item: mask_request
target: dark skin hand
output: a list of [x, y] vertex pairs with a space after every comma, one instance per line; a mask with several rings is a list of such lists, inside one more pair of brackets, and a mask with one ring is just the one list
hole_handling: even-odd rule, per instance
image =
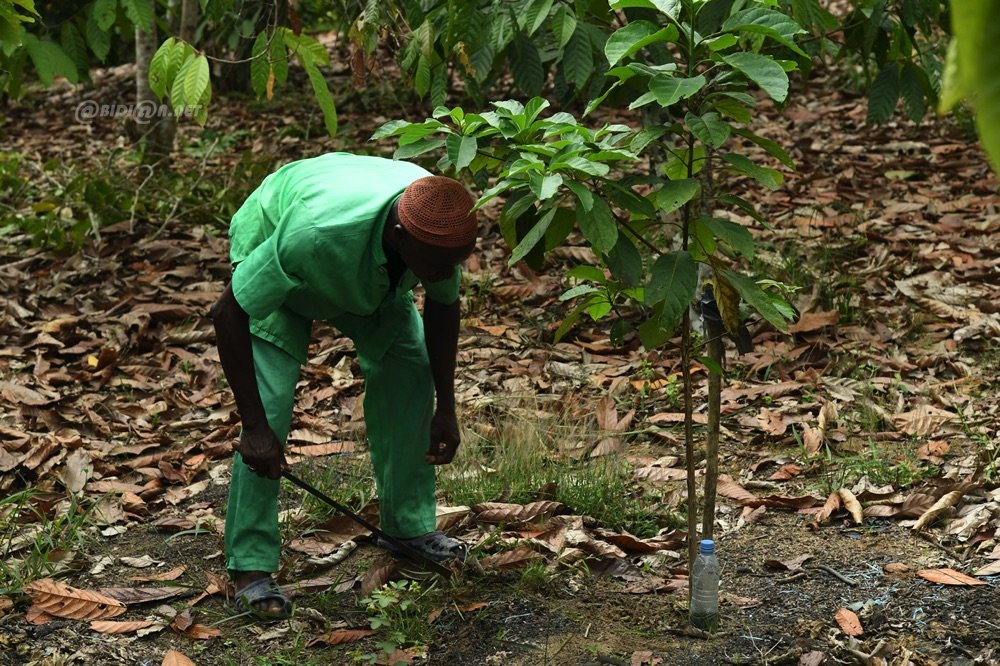
[[[255, 376], [248, 316], [237, 301], [230, 284], [211, 310], [222, 367], [233, 391], [243, 426], [238, 450], [246, 463], [257, 475], [277, 480], [287, 466], [282, 445], [268, 425]], [[436, 408], [430, 425], [430, 444], [425, 460], [436, 465], [451, 463], [461, 441], [455, 412], [454, 375], [460, 317], [459, 303], [441, 304], [427, 298], [424, 309], [424, 332], [436, 395]], [[436, 282], [450, 277], [457, 266], [471, 254], [474, 246], [462, 248], [440, 248], [428, 245], [411, 237], [399, 223], [394, 206], [383, 233], [383, 247], [390, 260], [399, 259], [423, 282]], [[256, 580], [270, 576], [268, 571], [237, 571], [233, 573], [235, 587], [239, 590]], [[282, 606], [277, 600], [257, 602], [256, 607], [264, 611], [280, 611]]]
[[[221, 363], [234, 394], [241, 417], [243, 428], [240, 442], [237, 447], [247, 465], [259, 475], [274, 479], [279, 478], [282, 469], [287, 465], [281, 444], [268, 425], [264, 408], [260, 398], [254, 369], [248, 316], [235, 299], [230, 284], [210, 312], [214, 324]], [[254, 581], [271, 576], [267, 571], [238, 571], [233, 574], [234, 585], [238, 591]], [[255, 607], [264, 612], [278, 612], [283, 608], [279, 600], [265, 600], [256, 603]]]

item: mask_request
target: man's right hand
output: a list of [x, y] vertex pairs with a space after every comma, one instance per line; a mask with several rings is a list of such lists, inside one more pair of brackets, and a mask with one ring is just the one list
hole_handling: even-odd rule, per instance
[[259, 476], [276, 480], [280, 478], [282, 471], [287, 467], [282, 444], [267, 425], [260, 427], [243, 429], [240, 442], [237, 448], [246, 464]]

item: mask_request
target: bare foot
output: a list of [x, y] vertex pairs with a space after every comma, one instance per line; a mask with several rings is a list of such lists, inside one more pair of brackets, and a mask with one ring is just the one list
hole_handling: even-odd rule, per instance
[[[270, 577], [271, 573], [260, 571], [238, 571], [234, 573], [233, 583], [237, 591], [241, 590], [250, 584], [258, 580]], [[253, 603], [253, 605], [257, 610], [268, 613], [276, 613], [282, 611], [283, 607], [282, 603], [278, 600], [274, 599], [265, 599]]]

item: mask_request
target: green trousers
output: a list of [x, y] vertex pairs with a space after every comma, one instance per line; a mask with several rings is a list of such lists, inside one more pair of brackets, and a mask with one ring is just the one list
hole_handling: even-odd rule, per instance
[[[363, 340], [355, 339], [359, 363], [365, 378], [364, 412], [370, 452], [380, 504], [380, 527], [393, 536], [409, 539], [435, 530], [435, 469], [423, 460], [429, 445], [429, 431], [434, 401], [434, 388], [419, 313], [411, 306], [409, 315], [395, 322], [399, 327], [388, 349], [368, 350]], [[231, 571], [278, 571], [280, 555], [278, 512], [279, 481], [262, 478], [250, 470], [237, 453], [233, 464], [225, 531], [226, 568]], [[270, 426], [279, 440], [286, 441], [290, 429], [295, 389], [300, 369], [298, 361], [280, 348], [257, 337], [252, 337], [253, 356], [258, 387]]]

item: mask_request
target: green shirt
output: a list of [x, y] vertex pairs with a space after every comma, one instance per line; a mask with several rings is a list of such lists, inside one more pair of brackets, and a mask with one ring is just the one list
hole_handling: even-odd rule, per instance
[[[369, 355], [381, 356], [391, 343], [402, 317], [412, 305], [412, 292], [419, 280], [407, 269], [396, 285], [391, 285], [382, 243], [383, 228], [392, 204], [410, 183], [430, 173], [414, 164], [389, 159], [343, 153], [333, 153], [290, 163], [266, 178], [235, 214], [230, 227], [231, 259], [236, 266], [232, 280], [233, 293], [241, 307], [250, 315], [252, 334], [274, 343], [300, 361], [305, 362], [313, 319], [330, 321]], [[461, 275], [458, 266], [450, 279], [424, 285], [428, 297], [447, 305], [457, 300]]]

